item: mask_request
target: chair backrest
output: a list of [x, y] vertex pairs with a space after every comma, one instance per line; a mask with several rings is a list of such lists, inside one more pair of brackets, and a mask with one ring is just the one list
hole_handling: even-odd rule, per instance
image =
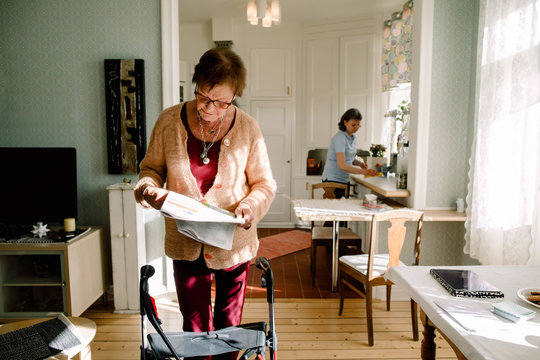
[[343, 197], [348, 198], [349, 194], [349, 186], [346, 184], [334, 182], [322, 182], [320, 183], [312, 184], [311, 189], [311, 199], [315, 199], [315, 189], [323, 189], [324, 191], [323, 198], [328, 199], [335, 199], [336, 197], [334, 191], [336, 189], [343, 189], [345, 193]]
[[[324, 191], [322, 198], [325, 199], [336, 199], [336, 196], [334, 192], [335, 189], [344, 189], [344, 197], [348, 199], [349, 193], [349, 186], [346, 184], [334, 182], [322, 182], [320, 183], [316, 183], [311, 185], [311, 199], [315, 199], [315, 189], [323, 189]], [[311, 220], [311, 228], [315, 227], [315, 222]]]
[[385, 221], [389, 221], [391, 225], [388, 229], [387, 234], [387, 240], [389, 259], [387, 269], [391, 267], [399, 264], [399, 260], [407, 232], [407, 228], [404, 223], [408, 221], [416, 222], [414, 242], [414, 259], [412, 265], [418, 265], [419, 261], [421, 237], [423, 218], [423, 212], [409, 209], [400, 209], [398, 210], [388, 211], [373, 215], [371, 225], [370, 237], [368, 247], [369, 258], [368, 260], [367, 279], [373, 279], [372, 273], [378, 238], [378, 231], [380, 223]]

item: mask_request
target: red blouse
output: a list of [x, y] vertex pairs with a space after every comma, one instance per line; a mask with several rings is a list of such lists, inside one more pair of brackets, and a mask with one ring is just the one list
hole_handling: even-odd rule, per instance
[[[207, 156], [210, 161], [207, 165], [204, 164], [200, 155], [203, 150], [203, 142], [195, 137], [188, 126], [187, 118], [186, 105], [184, 105], [181, 111], [181, 118], [188, 135], [187, 144], [187, 150], [189, 155], [191, 171], [196, 180], [200, 193], [204, 196], [208, 190], [212, 187], [217, 173], [218, 167], [219, 155], [221, 144], [221, 140], [215, 142], [208, 151]], [[205, 138], [207, 147], [209, 146], [213, 137], [209, 139]], [[234, 119], [231, 125], [231, 129], [234, 123]]]

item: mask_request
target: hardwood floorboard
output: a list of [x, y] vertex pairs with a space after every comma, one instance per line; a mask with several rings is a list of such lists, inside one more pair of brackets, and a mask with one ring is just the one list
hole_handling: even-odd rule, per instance
[[[393, 301], [391, 311], [386, 311], [384, 302], [376, 301], [373, 306], [375, 346], [370, 347], [367, 343], [365, 301], [352, 293], [348, 293], [342, 317], [338, 315], [339, 303], [338, 294], [330, 291], [330, 278], [329, 255], [320, 249], [317, 261], [317, 276], [315, 286], [311, 286], [310, 264], [310, 250], [308, 249], [270, 260], [270, 264], [274, 273], [275, 291], [275, 318], [278, 341], [278, 359], [387, 359], [420, 359], [420, 341], [413, 341], [412, 336], [409, 301]], [[94, 320], [97, 326], [97, 333], [92, 345], [92, 360], [107, 360], [140, 359], [139, 348], [141, 341], [140, 316], [136, 314], [113, 314], [113, 302], [109, 300], [109, 305], [105, 307], [98, 301], [81, 316]], [[265, 292], [260, 283], [260, 271], [252, 266], [250, 271], [243, 316], [243, 322], [268, 321], [268, 309]], [[164, 330], [169, 331], [181, 331], [181, 317], [176, 300], [162, 298], [157, 301], [158, 312], [164, 323]], [[454, 352], [441, 336], [437, 334], [437, 359], [456, 359]], [[288, 229], [260, 229], [259, 236], [269, 236]]]

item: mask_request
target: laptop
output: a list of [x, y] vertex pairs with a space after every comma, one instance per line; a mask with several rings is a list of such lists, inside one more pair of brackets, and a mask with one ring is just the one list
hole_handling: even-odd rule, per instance
[[479, 277], [476, 273], [470, 270], [452, 269], [430, 269], [430, 273], [452, 296], [461, 297], [488, 298], [503, 298], [504, 294], [496, 287], [488, 282]]

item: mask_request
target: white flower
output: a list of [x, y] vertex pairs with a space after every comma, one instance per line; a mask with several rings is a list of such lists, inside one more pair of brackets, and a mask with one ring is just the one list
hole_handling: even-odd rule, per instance
[[44, 237], [46, 236], [48, 231], [50, 231], [51, 230], [47, 228], [47, 224], [46, 223], [44, 226], [42, 222], [37, 222], [37, 225], [33, 225], [34, 230], [32, 230], [32, 232], [34, 235], [34, 237], [40, 237], [38, 238]]

